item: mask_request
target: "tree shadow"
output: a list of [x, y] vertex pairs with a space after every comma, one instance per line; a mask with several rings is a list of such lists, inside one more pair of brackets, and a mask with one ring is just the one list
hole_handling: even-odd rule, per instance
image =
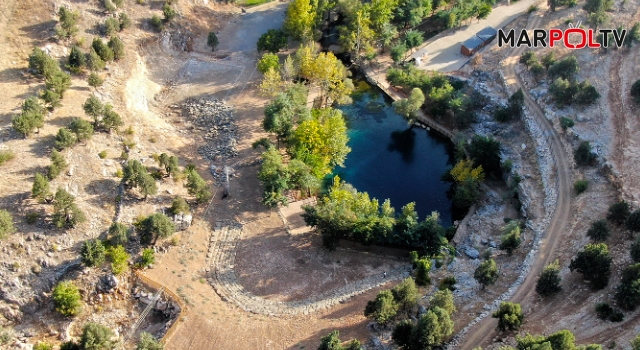
[[34, 25], [21, 27], [20, 29], [23, 33], [23, 35], [35, 40], [42, 40], [50, 38], [55, 34], [55, 27], [58, 22], [54, 20], [46, 21]]
[[27, 79], [30, 75], [26, 73], [24, 69], [18, 68], [6, 68], [0, 72], [0, 81], [7, 83], [25, 83]]
[[410, 128], [403, 131], [395, 131], [391, 133], [391, 141], [387, 148], [391, 152], [396, 151], [400, 153], [403, 161], [407, 163], [412, 163], [414, 159], [414, 151], [416, 132]]
[[39, 134], [35, 134], [30, 137], [33, 138], [37, 138], [36, 142], [31, 143], [29, 146], [31, 153], [39, 157], [49, 157], [50, 153], [54, 149], [54, 145], [55, 137], [50, 135], [42, 136], [37, 135]]

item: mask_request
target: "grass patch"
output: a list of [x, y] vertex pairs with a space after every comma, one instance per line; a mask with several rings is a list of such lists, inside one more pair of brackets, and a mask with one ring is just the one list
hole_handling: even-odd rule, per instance
[[239, 5], [244, 6], [255, 6], [267, 3], [275, 0], [242, 0], [238, 2]]
[[581, 180], [577, 180], [574, 184], [574, 189], [578, 195], [584, 192], [588, 189], [588, 184], [589, 184], [588, 180], [583, 179]]

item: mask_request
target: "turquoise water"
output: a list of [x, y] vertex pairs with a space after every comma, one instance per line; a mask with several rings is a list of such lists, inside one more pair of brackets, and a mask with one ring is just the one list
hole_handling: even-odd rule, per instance
[[349, 128], [349, 145], [352, 149], [346, 160], [344, 168], [336, 167], [335, 173], [359, 190], [368, 192], [370, 196], [379, 199], [380, 203], [388, 197], [398, 213], [401, 207], [410, 202], [416, 202], [416, 208], [421, 220], [433, 211], [439, 211], [442, 225], [449, 227], [452, 223], [452, 203], [447, 196], [452, 184], [440, 180], [442, 174], [452, 167], [452, 145], [447, 139], [436, 133], [416, 127], [410, 129], [405, 119], [395, 113], [389, 102], [379, 90], [372, 90], [356, 99], [352, 105], [339, 107], [344, 112]]

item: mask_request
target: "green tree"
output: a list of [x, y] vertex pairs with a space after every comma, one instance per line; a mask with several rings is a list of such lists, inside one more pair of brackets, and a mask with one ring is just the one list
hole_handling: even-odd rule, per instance
[[187, 181], [186, 186], [189, 194], [195, 196], [198, 203], [203, 203], [207, 202], [211, 199], [212, 195], [206, 182], [198, 173], [195, 169], [187, 172]]
[[94, 130], [93, 125], [87, 121], [79, 118], [73, 118], [69, 125], [68, 129], [75, 133], [77, 141], [81, 142], [89, 140], [93, 136]]
[[432, 2], [423, 0], [400, 0], [398, 5], [395, 10], [394, 22], [395, 21], [406, 28], [410, 26], [413, 27], [419, 24], [432, 10]]
[[273, 206], [285, 200], [284, 191], [290, 188], [290, 179], [281, 155], [276, 148], [271, 148], [262, 154], [263, 162], [258, 177], [263, 184], [265, 192], [265, 204], [269, 206]]
[[394, 11], [398, 5], [398, 0], [372, 0], [367, 8], [373, 29], [379, 32], [386, 26], [391, 24], [389, 22], [393, 19]]
[[520, 222], [517, 220], [513, 220], [508, 223], [502, 230], [500, 249], [507, 251], [508, 255], [511, 256], [514, 250], [518, 248], [522, 242], [520, 228]]
[[327, 335], [321, 338], [321, 343], [319, 347], [318, 346], [318, 350], [344, 350], [344, 349], [341, 344], [341, 340], [339, 338], [339, 331], [335, 330], [333, 331]]
[[159, 238], [166, 238], [172, 235], [175, 231], [175, 226], [172, 220], [165, 215], [160, 213], [156, 213], [147, 217], [136, 223], [136, 227], [140, 234], [142, 243], [147, 243], [155, 244]]
[[87, 67], [88, 67], [93, 71], [99, 71], [104, 69], [106, 65], [104, 61], [93, 47], [91, 47], [88, 55], [87, 56]]
[[635, 310], [640, 303], [640, 262], [627, 267], [623, 272], [621, 282], [616, 288], [615, 298], [618, 304], [624, 309], [632, 311]]
[[560, 285], [561, 280], [560, 273], [560, 268], [558, 260], [546, 266], [541, 273], [539, 278], [536, 284], [536, 291], [540, 296], [547, 297], [559, 293], [562, 289]]
[[633, 261], [637, 263], [640, 262], [640, 236], [635, 239], [635, 240], [632, 244], [630, 250], [630, 254]]
[[137, 160], [129, 160], [123, 168], [123, 182], [126, 188], [131, 188], [135, 187], [139, 189], [146, 199], [148, 195], [153, 195], [157, 193], [157, 186], [154, 178], [150, 175], [145, 167]]
[[63, 155], [59, 151], [54, 150], [51, 155], [51, 164], [48, 168], [47, 176], [49, 180], [53, 180], [64, 170], [68, 167], [68, 165]]
[[498, 318], [498, 329], [502, 331], [509, 330], [515, 330], [519, 329], [522, 324], [523, 316], [520, 304], [516, 303], [506, 302], [502, 302], [500, 305], [498, 310], [492, 314], [492, 317]]
[[14, 233], [16, 230], [13, 222], [13, 218], [11, 214], [7, 211], [2, 209], [0, 209], [0, 239], [6, 238], [9, 234]]
[[632, 340], [631, 341], [632, 350], [640, 350], [640, 334], [639, 334]]
[[551, 66], [557, 62], [557, 60], [553, 51], [550, 51], [549, 53], [544, 56], [543, 57], [541, 60], [542, 65], [548, 70], [550, 66]]
[[97, 73], [93, 72], [88, 76], [87, 81], [88, 85], [96, 89], [101, 86], [104, 82], [104, 81]]
[[485, 19], [487, 18], [492, 11], [492, 9], [493, 9], [491, 5], [485, 3], [480, 5], [479, 6], [477, 10], [476, 19], [480, 20]]
[[58, 283], [53, 290], [52, 294], [56, 309], [61, 315], [68, 317], [75, 316], [80, 311], [81, 305], [81, 296], [79, 290], [72, 281], [64, 281]]
[[78, 32], [77, 21], [79, 15], [77, 11], [71, 11], [63, 6], [58, 10], [59, 22], [59, 26], [56, 30], [56, 34], [61, 37], [66, 38], [70, 38], [74, 36]]
[[105, 20], [103, 27], [103, 31], [104, 35], [108, 36], [108, 37], [113, 35], [120, 31], [120, 23], [117, 18], [110, 17]]
[[149, 266], [155, 263], [155, 253], [153, 249], [151, 248], [147, 248], [143, 250], [143, 251], [140, 258], [139, 266], [144, 268]]
[[114, 54], [113, 50], [98, 37], [97, 37], [93, 39], [92, 44], [92, 49], [95, 51], [102, 61], [107, 62], [112, 61], [114, 58]]
[[394, 320], [398, 312], [399, 307], [393, 295], [392, 291], [388, 290], [384, 290], [379, 292], [375, 299], [367, 303], [364, 315], [371, 318], [380, 324], [386, 324]]
[[38, 342], [35, 346], [34, 344], [33, 350], [53, 350], [53, 344], [52, 344], [48, 342]]
[[128, 15], [124, 12], [123, 12], [119, 14], [119, 19], [118, 17], [120, 24], [120, 31], [122, 31], [132, 26], [132, 22]]
[[500, 151], [501, 143], [491, 136], [485, 136], [475, 135], [467, 149], [470, 156], [474, 161], [475, 166], [481, 166], [487, 175], [497, 178], [501, 178], [502, 170], [500, 156]]
[[267, 51], [271, 53], [276, 53], [287, 46], [287, 42], [288, 40], [287, 35], [284, 31], [277, 29], [269, 29], [266, 33], [262, 34], [257, 43], [257, 47], [258, 51]]
[[218, 45], [219, 43], [219, 40], [215, 32], [211, 31], [212, 32], [209, 32], [207, 39], [207, 45], [212, 48], [212, 50], [213, 52]]
[[429, 305], [430, 308], [438, 307], [446, 311], [449, 315], [453, 314], [456, 310], [451, 290], [447, 289], [442, 289], [444, 290], [439, 290], [430, 298]]
[[108, 43], [108, 47], [110, 48], [113, 53], [113, 59], [117, 61], [125, 57], [125, 46], [121, 39], [120, 38], [116, 36], [112, 36], [109, 41]]
[[638, 209], [630, 213], [625, 222], [625, 225], [627, 229], [633, 232], [640, 232], [640, 209]]
[[498, 268], [496, 263], [492, 258], [481, 263], [478, 267], [474, 272], [474, 278], [477, 282], [481, 284], [482, 290], [488, 285], [494, 284], [498, 277], [499, 277], [499, 273]]
[[[396, 27], [390, 23], [386, 23], [378, 30], [378, 37], [382, 44], [383, 51], [390, 46], [392, 42], [398, 34]], [[395, 63], [398, 61], [397, 56], [395, 60], [392, 56], [392, 60], [393, 58]], [[402, 53], [403, 56], [406, 51], [406, 48]], [[386, 1], [382, 0], [380, 1]]]
[[417, 304], [419, 293], [415, 281], [410, 277], [408, 277], [392, 289], [392, 293], [396, 302], [401, 310], [405, 310], [408, 314]]
[[164, 171], [170, 176], [175, 175], [179, 170], [179, 162], [177, 157], [175, 156], [170, 156], [165, 153], [163, 153], [159, 156], [158, 161], [159, 165], [164, 168]]
[[70, 147], [76, 144], [78, 141], [76, 134], [67, 128], [60, 128], [57, 133], [55, 137], [55, 146], [60, 150]]
[[79, 72], [86, 67], [86, 55], [81, 51], [80, 46], [74, 45], [71, 50], [68, 59], [68, 66], [71, 71], [75, 73]]
[[62, 98], [65, 92], [70, 88], [71, 84], [71, 78], [69, 74], [65, 73], [60, 70], [58, 70], [45, 77], [45, 84], [47, 89], [57, 94]]
[[610, 234], [609, 227], [608, 229], [606, 220], [599, 220], [592, 222], [590, 229], [586, 232], [588, 237], [595, 241], [605, 241], [609, 238]]
[[40, 173], [36, 173], [34, 178], [34, 182], [32, 188], [32, 196], [41, 200], [43, 200], [50, 195], [49, 183], [46, 177]]
[[183, 214], [187, 214], [190, 212], [190, 208], [187, 202], [182, 197], [178, 197], [173, 200], [172, 205], [170, 210], [174, 215]]
[[86, 215], [79, 209], [75, 203], [75, 197], [63, 189], [59, 187], [54, 197], [54, 213], [52, 217], [53, 223], [59, 228], [73, 228], [79, 223], [86, 221]]
[[423, 286], [430, 284], [431, 280], [429, 274], [431, 266], [430, 260], [426, 258], [422, 258], [416, 261], [417, 268], [416, 277], [416, 284]]
[[106, 258], [106, 249], [103, 243], [100, 239], [91, 239], [83, 242], [80, 252], [81, 259], [84, 264], [90, 267], [98, 267], [104, 263]]
[[159, 341], [151, 334], [143, 331], [140, 335], [140, 338], [137, 344], [136, 350], [164, 350], [164, 345]]
[[120, 126], [124, 125], [121, 117], [117, 112], [113, 111], [113, 107], [111, 104], [107, 103], [104, 108], [102, 119], [98, 125], [103, 129], [110, 133], [113, 129], [117, 130]]
[[583, 278], [587, 281], [590, 281], [594, 289], [603, 289], [608, 283], [610, 275], [610, 268], [612, 261], [607, 245], [603, 243], [599, 243], [597, 244], [587, 244], [582, 251], [578, 252], [577, 256], [572, 260], [569, 267], [571, 271], [575, 270], [583, 274]]
[[265, 73], [270, 69], [279, 70], [280, 67], [279, 60], [278, 56], [275, 54], [267, 52], [262, 57], [258, 62], [257, 64], [257, 68], [260, 72]]
[[100, 100], [96, 96], [92, 94], [88, 98], [83, 105], [84, 112], [90, 116], [94, 119], [94, 126], [97, 126], [102, 115], [104, 111], [104, 106]]
[[170, 22], [177, 14], [175, 10], [168, 4], [170, 3], [165, 3], [163, 6], [163, 13], [164, 21], [166, 22]]
[[582, 141], [574, 153], [574, 159], [578, 166], [588, 165], [592, 165], [596, 158], [596, 156], [592, 152], [591, 144], [587, 141]]
[[553, 78], [560, 77], [569, 80], [573, 79], [575, 75], [580, 70], [579, 64], [575, 56], [570, 56], [566, 58], [555, 63], [548, 68], [548, 72], [549, 76]]
[[396, 344], [404, 349], [410, 349], [411, 343], [411, 337], [414, 327], [414, 323], [410, 320], [403, 320], [396, 324], [392, 333], [392, 339]]
[[82, 349], [87, 350], [102, 350], [113, 349], [116, 344], [111, 340], [114, 336], [113, 332], [107, 327], [93, 322], [90, 322], [84, 325], [80, 341], [80, 345]]
[[405, 34], [404, 42], [407, 47], [407, 48], [412, 49], [421, 45], [424, 40], [422, 33], [423, 32], [413, 29], [412, 30], [408, 30]]
[[313, 37], [313, 28], [315, 21], [315, 12], [309, 0], [293, 0], [289, 5], [287, 9], [283, 26], [288, 35], [292, 37], [295, 40], [311, 40]]
[[115, 247], [111, 247], [108, 252], [108, 255], [111, 262], [111, 269], [114, 275], [120, 275], [126, 271], [128, 266], [129, 255], [126, 251], [124, 247], [119, 245]]
[[406, 53], [408, 49], [405, 43], [400, 43], [395, 46], [391, 48], [390, 55], [393, 61], [397, 63], [404, 60]]
[[44, 109], [35, 97], [29, 97], [23, 102], [21, 114], [13, 118], [12, 123], [13, 128], [27, 138], [36, 129], [42, 128], [44, 124]]
[[270, 68], [265, 72], [262, 80], [259, 87], [260, 93], [262, 96], [269, 97], [273, 97], [277, 95], [281, 90], [285, 84], [281, 75], [277, 70]]
[[411, 345], [416, 349], [425, 350], [431, 349], [436, 346], [442, 345], [445, 340], [453, 333], [453, 326], [454, 324], [449, 315], [446, 311], [438, 307], [433, 307], [420, 317], [417, 324], [413, 329]]
[[108, 241], [111, 246], [125, 245], [128, 243], [130, 231], [128, 227], [123, 224], [118, 222], [114, 222], [109, 228], [108, 233]]
[[52, 58], [44, 51], [36, 47], [29, 56], [29, 69], [33, 71], [37, 74], [41, 76], [48, 76], [54, 72], [60, 69], [58, 63]]
[[415, 115], [425, 101], [424, 93], [418, 88], [414, 88], [408, 98], [395, 101], [393, 103], [394, 110], [405, 118], [412, 127], [415, 122]]
[[595, 13], [601, 11], [607, 11], [611, 9], [613, 5], [613, 1], [611, 0], [587, 0], [584, 6], [583, 7], [584, 10], [590, 13]]

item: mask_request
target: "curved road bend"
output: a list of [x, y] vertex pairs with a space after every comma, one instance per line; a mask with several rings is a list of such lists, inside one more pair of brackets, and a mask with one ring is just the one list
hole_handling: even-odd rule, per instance
[[[518, 288], [509, 301], [523, 304], [535, 292], [535, 284], [540, 273], [544, 266], [552, 262], [558, 244], [565, 232], [564, 228], [568, 222], [571, 208], [570, 196], [571, 182], [571, 164], [559, 136], [555, 131], [552, 124], [546, 117], [540, 106], [530, 96], [524, 88], [523, 84], [515, 69], [520, 56], [525, 49], [521, 47], [514, 49], [511, 55], [504, 60], [506, 64], [504, 70], [506, 82], [511, 92], [515, 92], [519, 88], [523, 88], [525, 103], [529, 112], [533, 114], [544, 134], [549, 136], [550, 146], [555, 156], [555, 165], [557, 170], [558, 192], [557, 206], [550, 222], [541, 240], [539, 251], [530, 271], [524, 281]], [[475, 347], [488, 344], [497, 335], [496, 331], [497, 321], [490, 317], [487, 317], [469, 330], [468, 335], [462, 339], [458, 348], [471, 350]], [[543, 14], [538, 12], [529, 20], [527, 30], [539, 27]]]

